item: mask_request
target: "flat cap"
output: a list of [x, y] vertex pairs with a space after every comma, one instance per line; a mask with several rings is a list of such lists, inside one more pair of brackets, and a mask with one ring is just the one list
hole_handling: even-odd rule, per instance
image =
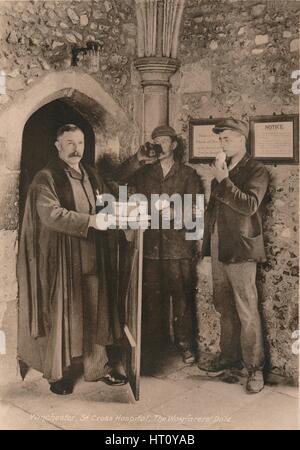
[[163, 125], [163, 126], [156, 127], [153, 131], [151, 135], [151, 138], [154, 139], [159, 136], [165, 136], [176, 137], [177, 135], [175, 130], [171, 127], [167, 125]]
[[249, 130], [249, 126], [247, 122], [229, 117], [231, 118], [226, 118], [219, 122], [215, 124], [215, 125], [212, 131], [216, 134], [218, 134], [223, 131], [225, 130], [229, 130], [236, 131], [248, 138]]

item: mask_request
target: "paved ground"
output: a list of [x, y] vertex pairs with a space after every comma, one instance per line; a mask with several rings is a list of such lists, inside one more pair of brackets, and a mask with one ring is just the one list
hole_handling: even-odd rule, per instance
[[24, 382], [8, 383], [1, 387], [0, 418], [0, 429], [151, 429], [182, 430], [205, 429], [299, 429], [298, 412], [298, 391], [296, 387], [268, 385], [261, 393], [254, 395], [246, 395], [244, 388], [246, 377], [240, 376], [234, 384], [217, 379], [212, 380], [201, 375], [196, 366], [185, 366], [177, 356], [173, 355], [157, 373], [141, 377], [141, 399], [136, 403], [128, 386], [110, 387], [101, 382], [89, 383], [79, 380], [71, 396], [62, 397], [54, 395], [49, 391], [48, 383], [36, 372], [32, 371]]

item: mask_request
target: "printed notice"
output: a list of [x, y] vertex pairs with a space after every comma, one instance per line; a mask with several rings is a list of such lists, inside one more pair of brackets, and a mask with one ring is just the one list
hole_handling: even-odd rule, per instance
[[255, 139], [255, 157], [279, 157], [284, 158], [293, 157], [293, 121], [288, 122], [275, 122], [255, 123], [254, 127]]
[[221, 150], [221, 148], [219, 140], [218, 135], [214, 134], [212, 130], [215, 125], [214, 124], [210, 125], [198, 125], [193, 127], [193, 157], [214, 158]]

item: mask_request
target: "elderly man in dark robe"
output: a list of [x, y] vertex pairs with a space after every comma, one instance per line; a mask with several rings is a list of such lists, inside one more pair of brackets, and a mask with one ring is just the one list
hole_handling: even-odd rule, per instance
[[96, 198], [106, 189], [103, 182], [90, 167], [84, 166], [81, 162], [84, 150], [84, 135], [81, 129], [72, 124], [67, 124], [58, 130], [56, 145], [59, 154], [47, 166], [36, 174], [29, 188], [22, 225], [18, 258], [19, 308], [18, 358], [21, 363], [40, 371], [50, 384], [50, 391], [63, 395], [72, 393], [74, 382], [72, 374], [73, 363], [82, 357], [85, 381], [96, 381], [100, 379], [109, 384], [118, 385], [125, 384], [127, 379], [120, 369], [120, 349], [121, 329], [116, 298], [112, 290], [113, 281], [108, 278], [112, 272], [109, 255], [109, 242], [107, 229], [110, 225], [109, 216], [96, 215]]

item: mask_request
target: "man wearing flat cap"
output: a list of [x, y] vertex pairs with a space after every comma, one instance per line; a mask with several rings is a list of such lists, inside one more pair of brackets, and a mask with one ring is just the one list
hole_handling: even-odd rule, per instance
[[[144, 237], [144, 252], [142, 326], [142, 361], [145, 361], [144, 368], [149, 364], [150, 371], [157, 361], [151, 361], [151, 355], [157, 357], [163, 346], [169, 339], [169, 315], [170, 297], [172, 297], [173, 317], [173, 327], [175, 342], [182, 354], [183, 359], [188, 365], [195, 361], [195, 324], [196, 320], [194, 308], [195, 278], [195, 263], [193, 259], [195, 255], [195, 242], [186, 239], [186, 229], [175, 229], [171, 225], [171, 229], [146, 229]], [[171, 197], [175, 193], [181, 195], [202, 193], [200, 178], [196, 171], [182, 162], [183, 152], [183, 144], [172, 127], [163, 125], [154, 129], [151, 136], [154, 143], [161, 147], [161, 152], [158, 157], [153, 148], [149, 153], [145, 152], [146, 145], [141, 147], [134, 156], [121, 165], [118, 178], [120, 183], [127, 183], [135, 188], [136, 192], [146, 196], [150, 206], [151, 202], [151, 194], [167, 194]]]
[[248, 136], [248, 123], [229, 117], [216, 125], [212, 131], [218, 135], [224, 154], [222, 159], [222, 152], [216, 159], [215, 164], [211, 169], [214, 178], [211, 187], [211, 195], [205, 216], [204, 234], [202, 252], [202, 256], [211, 256], [215, 307], [220, 314], [221, 332], [220, 343], [221, 353], [219, 358], [214, 361], [208, 373], [216, 376], [229, 369], [242, 367], [242, 361], [248, 371], [247, 393], [256, 393], [262, 390], [264, 386], [263, 374], [264, 354], [261, 319], [258, 308], [258, 298], [256, 284], [256, 275], [257, 263], [265, 261], [266, 257], [264, 248], [262, 220], [269, 177], [264, 165], [250, 157], [246, 150], [246, 140]]

